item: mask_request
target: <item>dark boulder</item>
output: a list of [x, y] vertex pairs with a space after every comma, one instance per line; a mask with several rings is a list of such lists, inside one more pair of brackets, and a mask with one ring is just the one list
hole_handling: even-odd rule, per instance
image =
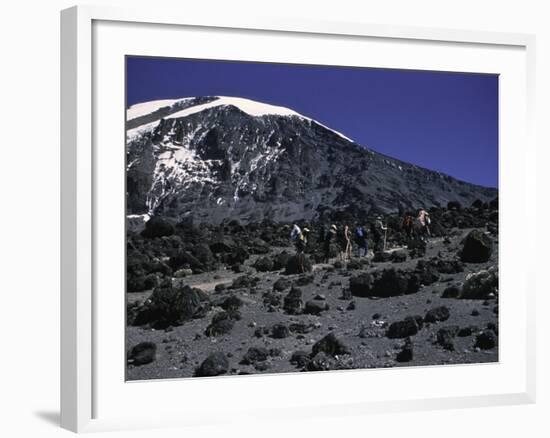
[[151, 289], [158, 285], [158, 279], [157, 275], [153, 274], [146, 275], [136, 276], [127, 275], [127, 292], [140, 292]]
[[151, 342], [141, 342], [133, 347], [128, 355], [128, 362], [136, 366], [144, 365], [153, 362], [156, 358], [157, 347], [155, 343]]
[[209, 246], [212, 252], [216, 254], [221, 253], [229, 253], [233, 251], [237, 248], [237, 245], [233, 239], [226, 237], [222, 237], [210, 242]]
[[460, 255], [461, 261], [469, 263], [482, 263], [486, 262], [490, 259], [493, 249], [492, 239], [479, 230], [472, 230], [466, 237], [464, 240], [462, 249]]
[[329, 310], [329, 305], [324, 301], [320, 301], [310, 300], [305, 303], [305, 306], [303, 312], [304, 314], [319, 315], [321, 312]]
[[244, 304], [242, 300], [238, 297], [234, 295], [232, 295], [228, 297], [223, 299], [219, 304], [220, 307], [229, 312], [234, 311], [238, 309]]
[[342, 358], [338, 357], [338, 358], [331, 356], [321, 351], [313, 356], [306, 366], [305, 371], [322, 371], [337, 370], [348, 369], [352, 368], [352, 364], [348, 362], [344, 362]]
[[156, 328], [165, 328], [169, 326], [177, 326], [193, 318], [203, 317], [210, 308], [210, 300], [206, 294], [199, 289], [189, 287], [177, 288], [172, 286], [171, 282], [168, 282], [156, 288], [155, 288], [150, 298], [137, 310], [135, 318], [131, 325], [139, 325], [150, 324]]
[[298, 288], [293, 287], [285, 297], [283, 307], [286, 312], [293, 315], [300, 314], [302, 313], [304, 304], [302, 300], [302, 291]]
[[442, 298], [458, 298], [460, 294], [461, 290], [457, 285], [453, 285], [449, 286], [443, 291]]
[[447, 208], [449, 210], [457, 210], [457, 211], [462, 209], [462, 208], [461, 204], [457, 201], [450, 201], [449, 203], [448, 201]]
[[386, 262], [390, 261], [392, 256], [391, 253], [384, 251], [376, 251], [372, 260], [374, 262], [380, 263], [381, 262]]
[[436, 267], [432, 262], [424, 260], [419, 260], [415, 268], [415, 272], [418, 276], [420, 283], [427, 286], [433, 284], [439, 280], [439, 275], [438, 271]]
[[388, 297], [414, 293], [418, 291], [420, 285], [418, 276], [407, 272], [392, 268], [371, 274], [364, 273], [354, 277], [350, 278], [350, 288], [352, 295], [360, 297]]
[[498, 270], [494, 268], [490, 268], [490, 269], [477, 272], [468, 275], [465, 281], [460, 294], [460, 298], [467, 299], [485, 299], [498, 295]]
[[192, 269], [195, 274], [197, 271], [204, 272], [207, 270], [204, 264], [197, 258], [188, 251], [180, 251], [170, 258], [168, 263], [173, 270], [178, 270], [181, 268], [186, 268], [188, 267]]
[[401, 251], [395, 251], [392, 253], [391, 254], [391, 258], [390, 258], [393, 263], [402, 263], [406, 261], [407, 257], [407, 255], [405, 251], [399, 250]]
[[453, 274], [463, 272], [464, 266], [460, 260], [455, 259], [453, 260], [437, 260], [435, 263], [435, 267], [439, 273], [444, 274]]
[[199, 367], [195, 372], [195, 377], [208, 377], [221, 375], [227, 373], [229, 368], [229, 363], [227, 358], [225, 354], [221, 352], [216, 352], [211, 354], [203, 361]]
[[375, 278], [371, 291], [371, 296], [382, 297], [386, 297], [403, 295], [417, 292], [419, 288], [418, 278], [403, 271], [391, 268], [385, 270]]
[[289, 328], [285, 325], [281, 323], [274, 325], [271, 330], [271, 336], [276, 339], [282, 339], [286, 338], [290, 336], [290, 332]]
[[450, 313], [449, 309], [445, 306], [439, 306], [428, 311], [424, 318], [424, 322], [429, 323], [433, 323], [445, 321], [450, 318]]
[[231, 313], [223, 311], [214, 315], [211, 322], [206, 329], [205, 332], [206, 335], [211, 337], [229, 333], [234, 327], [235, 321], [232, 317]]
[[300, 350], [293, 353], [290, 359], [290, 363], [300, 368], [306, 367], [310, 361], [309, 355], [307, 352], [303, 351]]
[[481, 209], [484, 207], [483, 201], [479, 200], [481, 199], [477, 199], [473, 201], [471, 205], [472, 208]]
[[322, 352], [330, 356], [342, 355], [346, 354], [350, 354], [350, 350], [348, 346], [344, 344], [341, 340], [337, 338], [335, 334], [331, 332], [323, 338], [314, 344], [312, 348], [312, 358], [320, 352]]
[[273, 288], [273, 290], [281, 292], [287, 289], [291, 286], [291, 281], [285, 278], [280, 278], [274, 283]]
[[457, 336], [462, 337], [466, 337], [470, 336], [474, 333], [480, 330], [479, 329], [477, 326], [468, 326], [462, 328], [458, 331]]
[[208, 270], [212, 270], [216, 268], [213, 254], [208, 245], [203, 243], [199, 243], [192, 248], [192, 253], [195, 258]]
[[255, 269], [260, 272], [268, 272], [274, 270], [273, 267], [274, 265], [272, 259], [269, 257], [265, 256], [257, 259], [254, 265]]
[[333, 370], [337, 369], [336, 360], [335, 362], [334, 358], [328, 355], [321, 351], [308, 361], [306, 368], [307, 371], [326, 371]]
[[442, 328], [438, 330], [436, 337], [436, 342], [445, 349], [451, 351], [455, 351], [454, 339], [459, 331], [459, 326], [448, 326]]
[[172, 223], [166, 219], [161, 217], [153, 217], [145, 223], [145, 229], [141, 233], [142, 236], [148, 238], [154, 238], [166, 236], [170, 236], [174, 234], [175, 229]]
[[278, 307], [281, 305], [282, 301], [282, 294], [274, 290], [273, 291], [269, 291], [264, 293], [263, 296], [263, 301], [264, 305], [269, 306]]
[[306, 334], [311, 332], [315, 327], [313, 324], [306, 324], [301, 322], [299, 323], [291, 323], [289, 326], [290, 331], [294, 334]]
[[346, 267], [348, 271], [354, 270], [358, 270], [362, 268], [363, 266], [363, 265], [360, 260], [354, 259], [353, 259], [348, 262]]
[[233, 280], [232, 284], [229, 287], [229, 289], [239, 289], [250, 288], [256, 286], [259, 281], [259, 278], [250, 276], [251, 275], [242, 275]]
[[402, 363], [411, 361], [413, 358], [413, 349], [412, 342], [410, 337], [407, 337], [403, 346], [396, 356], [396, 361]]
[[223, 260], [226, 264], [231, 266], [236, 265], [242, 265], [250, 256], [249, 252], [243, 247], [239, 246], [231, 250], [232, 251], [223, 255]]
[[247, 365], [252, 365], [258, 362], [267, 360], [270, 354], [266, 348], [262, 347], [250, 347], [243, 357], [240, 363]]
[[362, 297], [371, 297], [371, 287], [373, 282], [373, 278], [371, 274], [364, 273], [357, 276], [350, 278], [349, 282], [351, 294], [355, 296]]
[[309, 284], [313, 283], [314, 279], [314, 275], [302, 275], [295, 280], [295, 285], [298, 286], [305, 286]]
[[494, 348], [497, 342], [497, 338], [495, 334], [492, 330], [486, 329], [476, 337], [475, 347], [481, 349], [485, 350]]
[[389, 338], [405, 338], [417, 334], [419, 330], [418, 324], [415, 318], [409, 316], [403, 320], [394, 322], [391, 324], [386, 332], [386, 336]]

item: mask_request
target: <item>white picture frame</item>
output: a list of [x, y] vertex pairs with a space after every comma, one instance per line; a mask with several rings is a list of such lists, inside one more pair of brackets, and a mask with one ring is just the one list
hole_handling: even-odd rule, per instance
[[[512, 201], [529, 199], [534, 206], [535, 176], [533, 127], [535, 38], [531, 35], [378, 25], [363, 23], [320, 22], [302, 19], [242, 16], [230, 19], [212, 14], [206, 17], [183, 11], [157, 9], [139, 10], [79, 5], [61, 12], [61, 355], [61, 427], [77, 432], [202, 424], [210, 420], [197, 400], [194, 415], [181, 415], [178, 409], [167, 412], [160, 404], [148, 417], [102, 406], [111, 376], [107, 378], [105, 355], [100, 354], [105, 323], [98, 329], [98, 314], [110, 321], [106, 329], [121, 330], [105, 312], [105, 301], [97, 299], [98, 285], [102, 285], [99, 253], [104, 247], [97, 242], [97, 232], [101, 222], [97, 207], [101, 201], [102, 186], [97, 184], [98, 173], [103, 173], [102, 162], [94, 150], [97, 138], [103, 138], [95, 124], [101, 117], [96, 89], [102, 71], [94, 62], [105, 48], [96, 26], [100, 23], [149, 27], [151, 32], [175, 31], [178, 27], [199, 30], [203, 34], [235, 30], [254, 47], [254, 38], [268, 32], [272, 37], [297, 38], [312, 36], [343, 38], [355, 41], [383, 41], [405, 45], [452, 45], [514, 53], [509, 62], [520, 74], [510, 84], [517, 92], [523, 118], [517, 122], [519, 130], [509, 135], [522, 141], [524, 158], [508, 150], [501, 160], [501, 185], [514, 176], [514, 187], [508, 186], [509, 195], [503, 202], [501, 221], [511, 221]], [[535, 401], [534, 276], [525, 260], [522, 264], [511, 256], [507, 263], [519, 262], [514, 274], [502, 276], [501, 283], [519, 285], [521, 310], [517, 345], [521, 345], [513, 389], [491, 390], [480, 394], [467, 391], [417, 397], [414, 392], [400, 394], [398, 390], [387, 398], [364, 398], [355, 394], [346, 401], [346, 393], [338, 400], [319, 399], [301, 400], [299, 405], [289, 407], [279, 404], [276, 410], [244, 405], [228, 413], [215, 406], [210, 406], [210, 413], [217, 412], [216, 421], [222, 422], [229, 419], [268, 418], [284, 415], [300, 418], [315, 415], [360, 415], [366, 412], [393, 412], [407, 410], [531, 403]], [[148, 394], [168, 393], [171, 385], [186, 384], [190, 391], [242, 390], [243, 394], [265, 393], [267, 387], [277, 402], [276, 388], [300, 384], [301, 375], [260, 377], [212, 379], [182, 382], [166, 381], [147, 384]], [[382, 381], [385, 372], [393, 372], [393, 380], [445, 378], [435, 367], [412, 372], [408, 369], [377, 371]], [[308, 384], [315, 385], [320, 379], [338, 386], [342, 381], [339, 373], [330, 376], [313, 373]], [[516, 242], [510, 238], [503, 250], [519, 245], [534, 247], [534, 241]], [[141, 384], [121, 381], [120, 386], [130, 387], [134, 397]], [[523, 215], [535, 224], [535, 210], [531, 210]], [[467, 373], [474, 373], [485, 365], [469, 366]], [[347, 378], [363, 379], [359, 371]], [[111, 85], [120, 91], [120, 78]], [[501, 324], [509, 324], [503, 311]], [[121, 149], [124, 142], [124, 132], [120, 131]], [[113, 404], [121, 403], [112, 392]], [[507, 89], [502, 89], [501, 97], [506, 98]], [[504, 144], [509, 132], [502, 132]], [[506, 360], [496, 366], [507, 367]], [[119, 313], [121, 326], [125, 315]], [[107, 36], [116, 39], [116, 32]], [[492, 72], [500, 73], [497, 66]]]

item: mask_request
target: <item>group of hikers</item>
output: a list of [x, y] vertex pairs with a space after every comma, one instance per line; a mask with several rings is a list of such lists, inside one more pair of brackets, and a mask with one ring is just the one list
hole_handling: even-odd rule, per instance
[[[344, 224], [338, 228], [336, 224], [328, 225], [323, 225], [320, 231], [320, 240], [323, 245], [324, 259], [325, 263], [329, 263], [331, 252], [331, 246], [335, 244], [338, 248], [338, 256], [341, 261], [351, 260], [352, 254], [352, 241], [354, 242], [357, 250], [357, 258], [366, 257], [369, 249], [369, 236], [373, 242], [375, 251], [386, 251], [388, 225], [383, 223], [382, 216], [378, 216], [374, 222], [368, 227], [362, 224], [357, 224], [352, 235], [352, 231], [348, 225]], [[430, 228], [431, 220], [428, 212], [424, 209], [420, 209], [416, 218], [409, 214], [404, 215], [401, 227], [409, 238], [430, 236]], [[302, 229], [295, 223], [289, 236], [295, 245], [297, 253], [300, 254], [304, 252], [307, 246], [311, 231], [306, 226]]]

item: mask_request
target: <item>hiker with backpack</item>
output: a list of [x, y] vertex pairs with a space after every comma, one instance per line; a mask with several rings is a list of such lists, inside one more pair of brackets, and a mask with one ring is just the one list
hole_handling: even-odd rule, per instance
[[337, 228], [335, 224], [333, 224], [330, 228], [325, 234], [323, 242], [324, 256], [324, 262], [329, 264], [330, 260], [330, 251], [331, 243], [335, 240], [337, 232]]
[[420, 208], [418, 215], [416, 219], [416, 227], [418, 228], [419, 232], [421, 238], [424, 239], [431, 236], [430, 229], [429, 227], [431, 223], [430, 214], [425, 210]]
[[296, 250], [298, 254], [300, 254], [304, 252], [307, 246], [309, 234], [310, 230], [306, 227], [304, 227], [304, 228], [299, 234], [296, 240]]
[[402, 224], [402, 228], [405, 232], [408, 239], [411, 239], [413, 236], [413, 217], [409, 214], [405, 214]]
[[365, 229], [362, 225], [358, 225], [356, 228], [355, 233], [355, 240], [358, 250], [358, 257], [367, 256], [368, 250], [368, 242]]
[[374, 244], [374, 251], [384, 251], [385, 242], [383, 242], [383, 236], [385, 236], [388, 227], [384, 225], [382, 221], [382, 217], [378, 216], [375, 221], [375, 222], [371, 224], [371, 233], [373, 238]]
[[297, 224], [293, 224], [293, 226], [290, 234], [290, 238], [292, 242], [296, 242], [296, 241], [301, 233], [301, 229], [300, 228]]
[[351, 259], [351, 244], [349, 227], [348, 225], [344, 225], [343, 230], [339, 236], [340, 256], [342, 262], [346, 260]]

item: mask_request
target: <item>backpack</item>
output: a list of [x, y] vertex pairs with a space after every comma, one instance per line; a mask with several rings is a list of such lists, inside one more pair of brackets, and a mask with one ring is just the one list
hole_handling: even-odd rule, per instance
[[292, 230], [290, 236], [290, 237], [292, 241], [296, 241], [299, 236], [301, 235], [301, 231], [299, 227], [298, 226], [294, 226]]
[[362, 227], [357, 227], [355, 233], [356, 238], [358, 238], [359, 239], [364, 237], [364, 231]]

